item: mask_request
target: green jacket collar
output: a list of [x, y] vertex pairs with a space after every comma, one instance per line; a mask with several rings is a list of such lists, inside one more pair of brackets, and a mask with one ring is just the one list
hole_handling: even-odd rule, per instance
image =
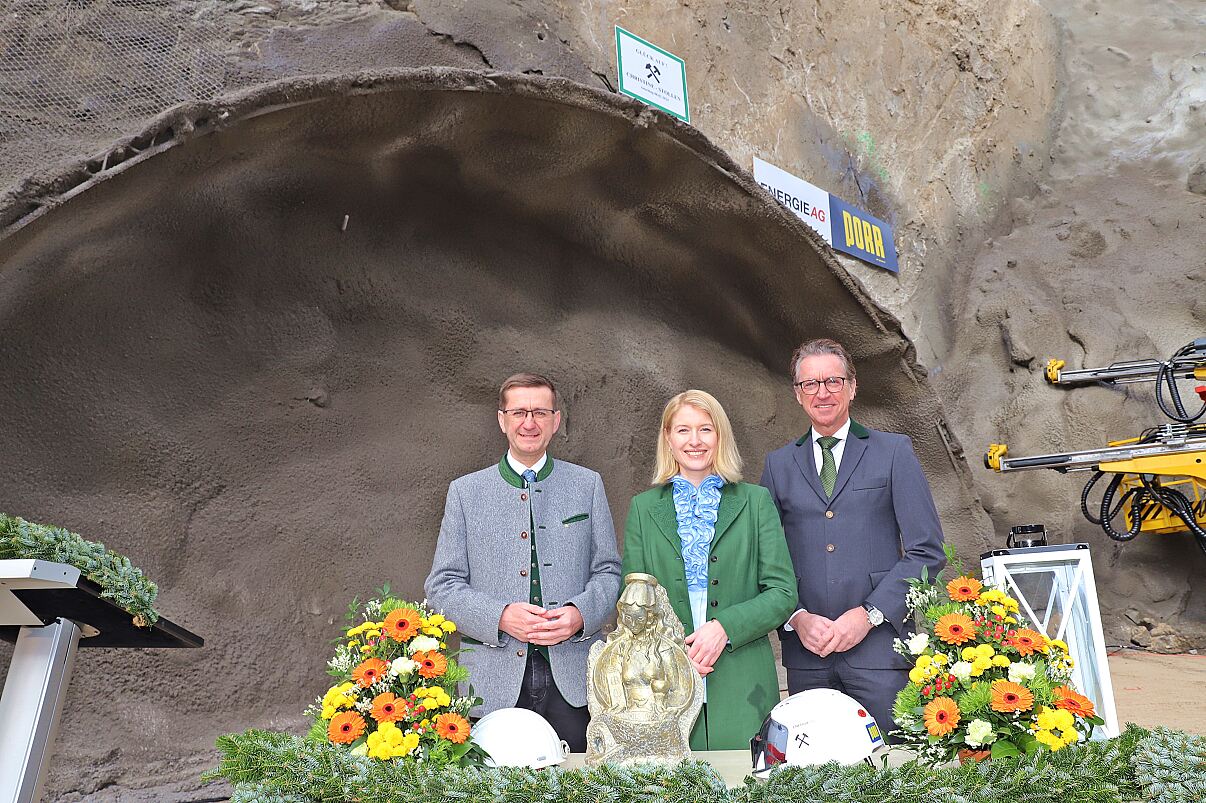
[[[525, 483], [522, 476], [515, 472], [507, 459], [506, 452], [499, 461], [499, 468], [502, 478], [509, 484], [517, 488], [525, 488]], [[544, 465], [537, 474], [537, 482], [544, 481], [552, 473], [554, 461], [549, 455]]]
[[[866, 440], [869, 436], [869, 431], [862, 425], [853, 419], [851, 419], [849, 432], [851, 436]], [[812, 430], [811, 426], [807, 432], [794, 443], [798, 446], [802, 446], [809, 440]]]

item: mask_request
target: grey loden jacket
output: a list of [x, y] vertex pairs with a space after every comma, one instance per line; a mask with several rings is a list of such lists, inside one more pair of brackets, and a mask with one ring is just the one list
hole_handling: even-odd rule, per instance
[[550, 665], [559, 692], [572, 706], [586, 706], [586, 669], [588, 652], [608, 617], [614, 612], [620, 585], [620, 563], [613, 523], [599, 473], [552, 457], [531, 489], [526, 489], [504, 459], [499, 464], [458, 478], [450, 484], [432, 568], [424, 586], [429, 604], [457, 623], [465, 650], [457, 659], [470, 671], [470, 684], [484, 702], [471, 713], [477, 717], [497, 709], [514, 706], [519, 696], [529, 646], [498, 630], [499, 619], [508, 603], [529, 601], [531, 589], [529, 527], [535, 522], [543, 607], [550, 609], [573, 604], [583, 616], [583, 630], [568, 640], [548, 648]]

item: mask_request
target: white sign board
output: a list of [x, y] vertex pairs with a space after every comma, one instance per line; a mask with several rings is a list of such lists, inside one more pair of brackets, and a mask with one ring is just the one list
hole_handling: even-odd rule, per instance
[[618, 78], [620, 92], [649, 104], [688, 123], [689, 117], [684, 60], [617, 26], [615, 30], [616, 38]]
[[756, 182], [775, 198], [777, 202], [786, 207], [819, 234], [829, 245], [833, 245], [832, 225], [829, 219], [830, 203], [829, 193], [771, 164], [754, 157], [753, 161], [754, 167], [753, 172]]

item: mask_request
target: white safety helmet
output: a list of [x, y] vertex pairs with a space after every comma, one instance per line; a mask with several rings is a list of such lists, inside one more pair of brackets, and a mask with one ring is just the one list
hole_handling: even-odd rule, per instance
[[568, 744], [559, 738], [554, 729], [542, 716], [528, 709], [516, 708], [497, 709], [483, 717], [471, 728], [471, 740], [488, 754], [487, 766], [542, 768], [562, 763], [570, 751]]
[[810, 765], [836, 762], [847, 765], [870, 759], [875, 750], [885, 745], [875, 718], [854, 699], [838, 691], [830, 689], [812, 689], [795, 694], [777, 704], [771, 711], [758, 734], [751, 741], [753, 768], [756, 773], [766, 772], [776, 765]]

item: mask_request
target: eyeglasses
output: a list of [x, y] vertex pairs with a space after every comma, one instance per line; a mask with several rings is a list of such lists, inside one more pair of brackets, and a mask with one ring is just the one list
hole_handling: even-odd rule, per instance
[[835, 393], [841, 391], [847, 381], [847, 377], [841, 376], [832, 376], [820, 381], [813, 379], [808, 379], [793, 383], [793, 387], [797, 388], [806, 395], [816, 395], [819, 391], [822, 381], [828, 391]]
[[517, 422], [522, 422], [530, 415], [536, 422], [545, 422], [551, 419], [556, 411], [549, 409], [539, 408], [531, 410], [518, 408], [499, 411], [511, 420]]

